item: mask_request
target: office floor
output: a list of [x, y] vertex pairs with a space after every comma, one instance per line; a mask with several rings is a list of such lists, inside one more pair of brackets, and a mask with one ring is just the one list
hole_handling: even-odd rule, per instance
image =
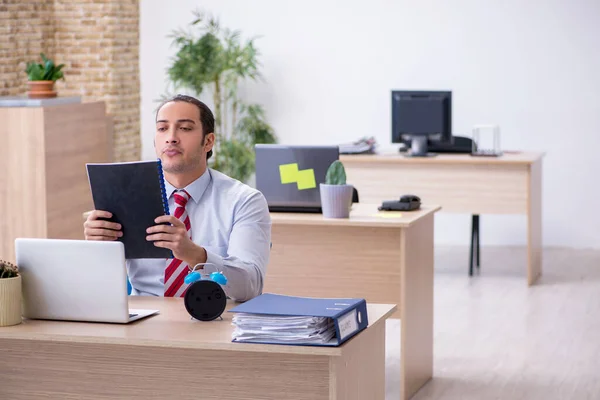
[[[513, 400], [600, 399], [600, 250], [545, 249], [544, 254], [543, 275], [534, 287], [526, 286], [525, 248], [482, 247], [481, 274], [469, 279], [467, 272], [468, 248], [437, 248], [435, 257], [434, 378], [414, 396], [412, 400], [479, 400], [508, 399]], [[400, 320], [387, 320], [386, 372], [386, 399], [397, 399], [399, 391], [399, 351], [397, 338], [400, 331]]]

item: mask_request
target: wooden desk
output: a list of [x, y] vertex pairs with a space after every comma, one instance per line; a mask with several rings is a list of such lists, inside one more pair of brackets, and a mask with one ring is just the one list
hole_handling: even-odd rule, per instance
[[396, 309], [395, 305], [368, 304], [369, 328], [337, 348], [245, 344], [231, 342], [232, 326], [230, 313], [225, 312], [223, 321], [200, 322], [191, 320], [184, 307], [182, 299], [147, 297], [130, 297], [130, 307], [159, 309], [161, 314], [126, 325], [26, 320], [20, 325], [0, 329], [0, 398], [17, 400], [42, 397], [56, 399], [308, 399], [385, 399], [385, 319]]
[[264, 291], [291, 295], [323, 297], [361, 297], [372, 303], [390, 303], [399, 305], [399, 310], [393, 317], [401, 319], [401, 399], [408, 399], [433, 376], [433, 245], [434, 213], [441, 208], [437, 206], [423, 206], [421, 210], [401, 213], [400, 218], [384, 218], [377, 215], [377, 205], [360, 203], [354, 204], [349, 219], [326, 219], [320, 214], [271, 213], [273, 246], [265, 281]]
[[441, 154], [436, 157], [426, 158], [408, 158], [398, 154], [366, 155], [344, 155], [339, 158], [345, 165], [348, 181], [357, 188], [361, 202], [380, 204], [384, 200], [391, 200], [408, 193], [418, 195], [424, 203], [439, 204], [443, 207], [443, 212], [473, 214], [526, 214], [528, 221], [528, 255], [527, 280], [529, 285], [533, 284], [541, 274], [542, 268], [542, 163], [543, 153], [508, 153], [500, 157], [474, 157], [462, 154]]

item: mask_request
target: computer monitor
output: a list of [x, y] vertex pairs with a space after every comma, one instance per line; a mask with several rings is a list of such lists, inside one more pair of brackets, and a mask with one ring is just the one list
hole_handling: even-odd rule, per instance
[[452, 144], [452, 91], [407, 91], [393, 90], [392, 95], [392, 142], [405, 144], [411, 148], [406, 156], [419, 157], [434, 156], [429, 151], [430, 146]]

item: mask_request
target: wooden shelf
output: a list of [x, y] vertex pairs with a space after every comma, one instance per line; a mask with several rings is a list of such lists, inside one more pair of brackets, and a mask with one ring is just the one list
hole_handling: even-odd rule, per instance
[[85, 166], [86, 162], [108, 162], [111, 158], [112, 128], [103, 102], [93, 102], [40, 107], [0, 107], [0, 139], [3, 144], [0, 148], [0, 214], [0, 258], [14, 262], [14, 239], [18, 237], [28, 237], [74, 239], [83, 239], [82, 211], [94, 209]]

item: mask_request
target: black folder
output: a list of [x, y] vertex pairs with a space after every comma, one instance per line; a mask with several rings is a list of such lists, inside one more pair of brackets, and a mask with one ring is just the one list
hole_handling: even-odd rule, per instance
[[165, 189], [161, 162], [159, 160], [116, 163], [86, 163], [87, 173], [95, 209], [111, 212], [113, 216], [108, 220], [121, 224], [123, 236], [117, 239], [124, 243], [125, 257], [129, 259], [150, 258], [173, 258], [171, 250], [154, 246], [153, 242], [146, 240], [146, 228], [157, 224], [153, 221], [160, 216], [169, 214], [168, 202]]

